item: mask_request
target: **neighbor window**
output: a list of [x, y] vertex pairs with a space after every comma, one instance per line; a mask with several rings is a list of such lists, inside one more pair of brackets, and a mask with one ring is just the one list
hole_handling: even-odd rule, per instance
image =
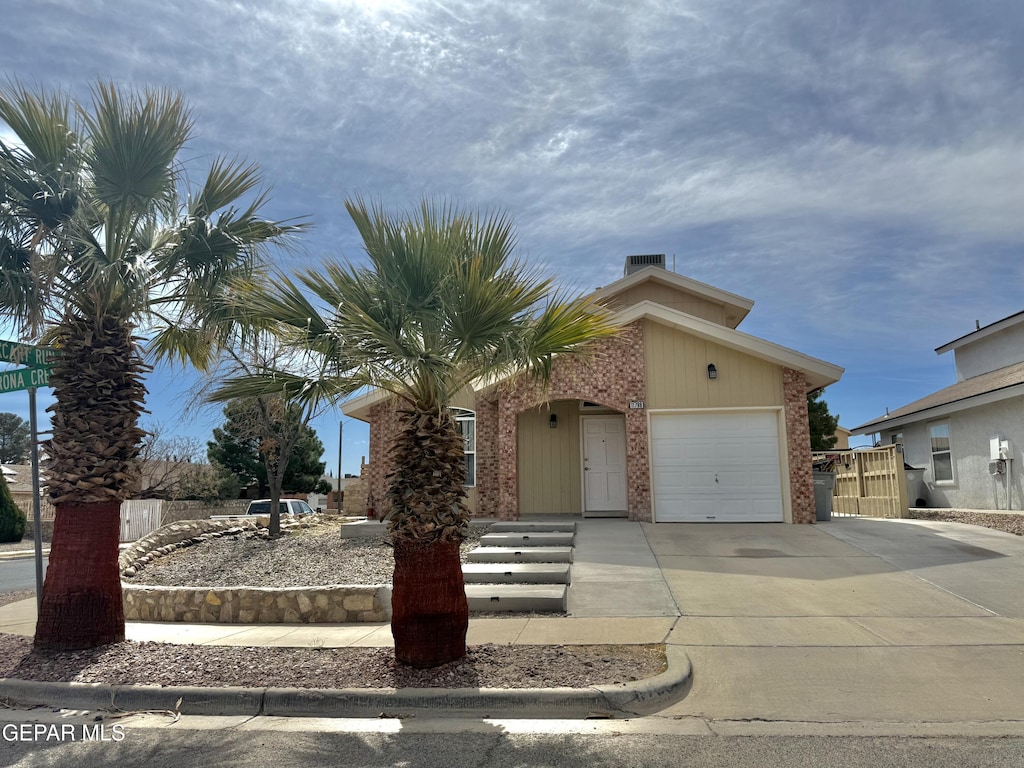
[[953, 460], [951, 449], [949, 422], [940, 422], [929, 425], [933, 480], [937, 483], [950, 483], [954, 481]]
[[475, 487], [475, 480], [476, 439], [475, 426], [475, 412], [459, 408], [451, 408], [458, 431], [463, 436], [466, 468], [466, 476], [464, 485], [468, 487]]

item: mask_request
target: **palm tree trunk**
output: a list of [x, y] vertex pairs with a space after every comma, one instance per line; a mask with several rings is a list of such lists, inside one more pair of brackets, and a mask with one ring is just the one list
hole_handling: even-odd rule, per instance
[[388, 476], [389, 527], [394, 545], [395, 563], [392, 598], [392, 631], [395, 641], [395, 655], [397, 661], [421, 668], [437, 666], [465, 656], [468, 609], [460, 559], [460, 544], [465, 534], [468, 514], [464, 502], [465, 461], [462, 440], [449, 413], [400, 411], [401, 428], [392, 447], [391, 456], [395, 470]]
[[466, 653], [466, 636], [468, 628], [468, 608], [459, 553], [459, 542], [442, 540], [424, 542], [397, 540], [394, 547], [395, 563], [392, 598], [392, 632], [395, 642], [395, 656], [398, 661], [419, 668], [434, 667], [463, 657]]
[[57, 504], [53, 537], [34, 643], [37, 648], [52, 650], [76, 650], [122, 641], [124, 637], [124, 619], [120, 576], [117, 565], [120, 530], [120, 501], [83, 504]]
[[35, 639], [36, 648], [59, 649], [82, 649], [124, 640], [124, 621], [117, 550], [120, 538], [120, 503], [138, 491], [138, 453], [143, 431], [138, 425], [146, 390], [141, 378], [146, 367], [140, 359], [131, 327], [112, 316], [97, 320], [90, 316], [66, 318], [57, 342], [63, 353], [54, 365], [50, 380], [56, 401], [52, 407], [52, 438], [46, 445], [46, 469], [48, 489], [56, 508], [54, 532]]

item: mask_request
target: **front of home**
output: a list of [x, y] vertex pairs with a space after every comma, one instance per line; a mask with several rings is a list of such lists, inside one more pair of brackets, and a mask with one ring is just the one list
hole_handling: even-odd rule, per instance
[[[475, 515], [505, 519], [544, 515], [618, 516], [654, 522], [813, 522], [815, 518], [806, 393], [839, 380], [842, 368], [735, 330], [753, 306], [752, 301], [665, 270], [663, 257], [630, 257], [624, 278], [595, 292], [595, 298], [613, 311], [622, 332], [587, 359], [556, 358], [550, 383], [543, 389], [524, 379], [494, 383], [463, 393], [454, 413], [466, 438], [468, 502]], [[370, 424], [370, 458], [363, 471], [370, 505], [380, 514], [388, 467], [386, 457], [395, 426], [394, 411], [383, 394], [375, 392], [350, 401], [343, 411]]]
[[1021, 509], [1024, 504], [1021, 461], [1024, 442], [1024, 311], [977, 329], [935, 349], [937, 355], [953, 351], [956, 383], [855, 428], [852, 433], [876, 435], [882, 444], [901, 444], [907, 464], [924, 469], [923, 486], [911, 492], [910, 501], [921, 506], [992, 510]]

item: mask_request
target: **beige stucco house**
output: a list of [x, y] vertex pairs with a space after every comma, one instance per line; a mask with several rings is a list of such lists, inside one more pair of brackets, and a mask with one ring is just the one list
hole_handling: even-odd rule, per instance
[[[550, 384], [544, 391], [524, 380], [493, 383], [464, 393], [455, 412], [466, 438], [469, 504], [475, 515], [508, 519], [539, 515], [618, 516], [654, 522], [716, 522], [751, 521], [813, 523], [815, 518], [806, 393], [839, 380], [843, 368], [736, 330], [753, 306], [753, 301], [665, 270], [663, 256], [628, 257], [625, 277], [595, 292], [594, 297], [611, 309], [623, 332], [588, 360], [557, 358]], [[371, 503], [380, 514], [387, 473], [386, 450], [394, 430], [393, 411], [383, 392], [372, 392], [348, 402], [343, 412], [370, 424], [370, 456], [363, 472]]]

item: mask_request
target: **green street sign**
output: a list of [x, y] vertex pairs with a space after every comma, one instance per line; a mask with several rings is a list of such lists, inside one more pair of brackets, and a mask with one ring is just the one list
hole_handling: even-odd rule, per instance
[[0, 340], [0, 361], [4, 361], [36, 368], [51, 365], [58, 355], [59, 351], [51, 348], [34, 346], [11, 341]]
[[41, 368], [24, 368], [0, 372], [0, 393], [7, 393], [32, 388], [49, 386], [50, 368], [43, 367]]

